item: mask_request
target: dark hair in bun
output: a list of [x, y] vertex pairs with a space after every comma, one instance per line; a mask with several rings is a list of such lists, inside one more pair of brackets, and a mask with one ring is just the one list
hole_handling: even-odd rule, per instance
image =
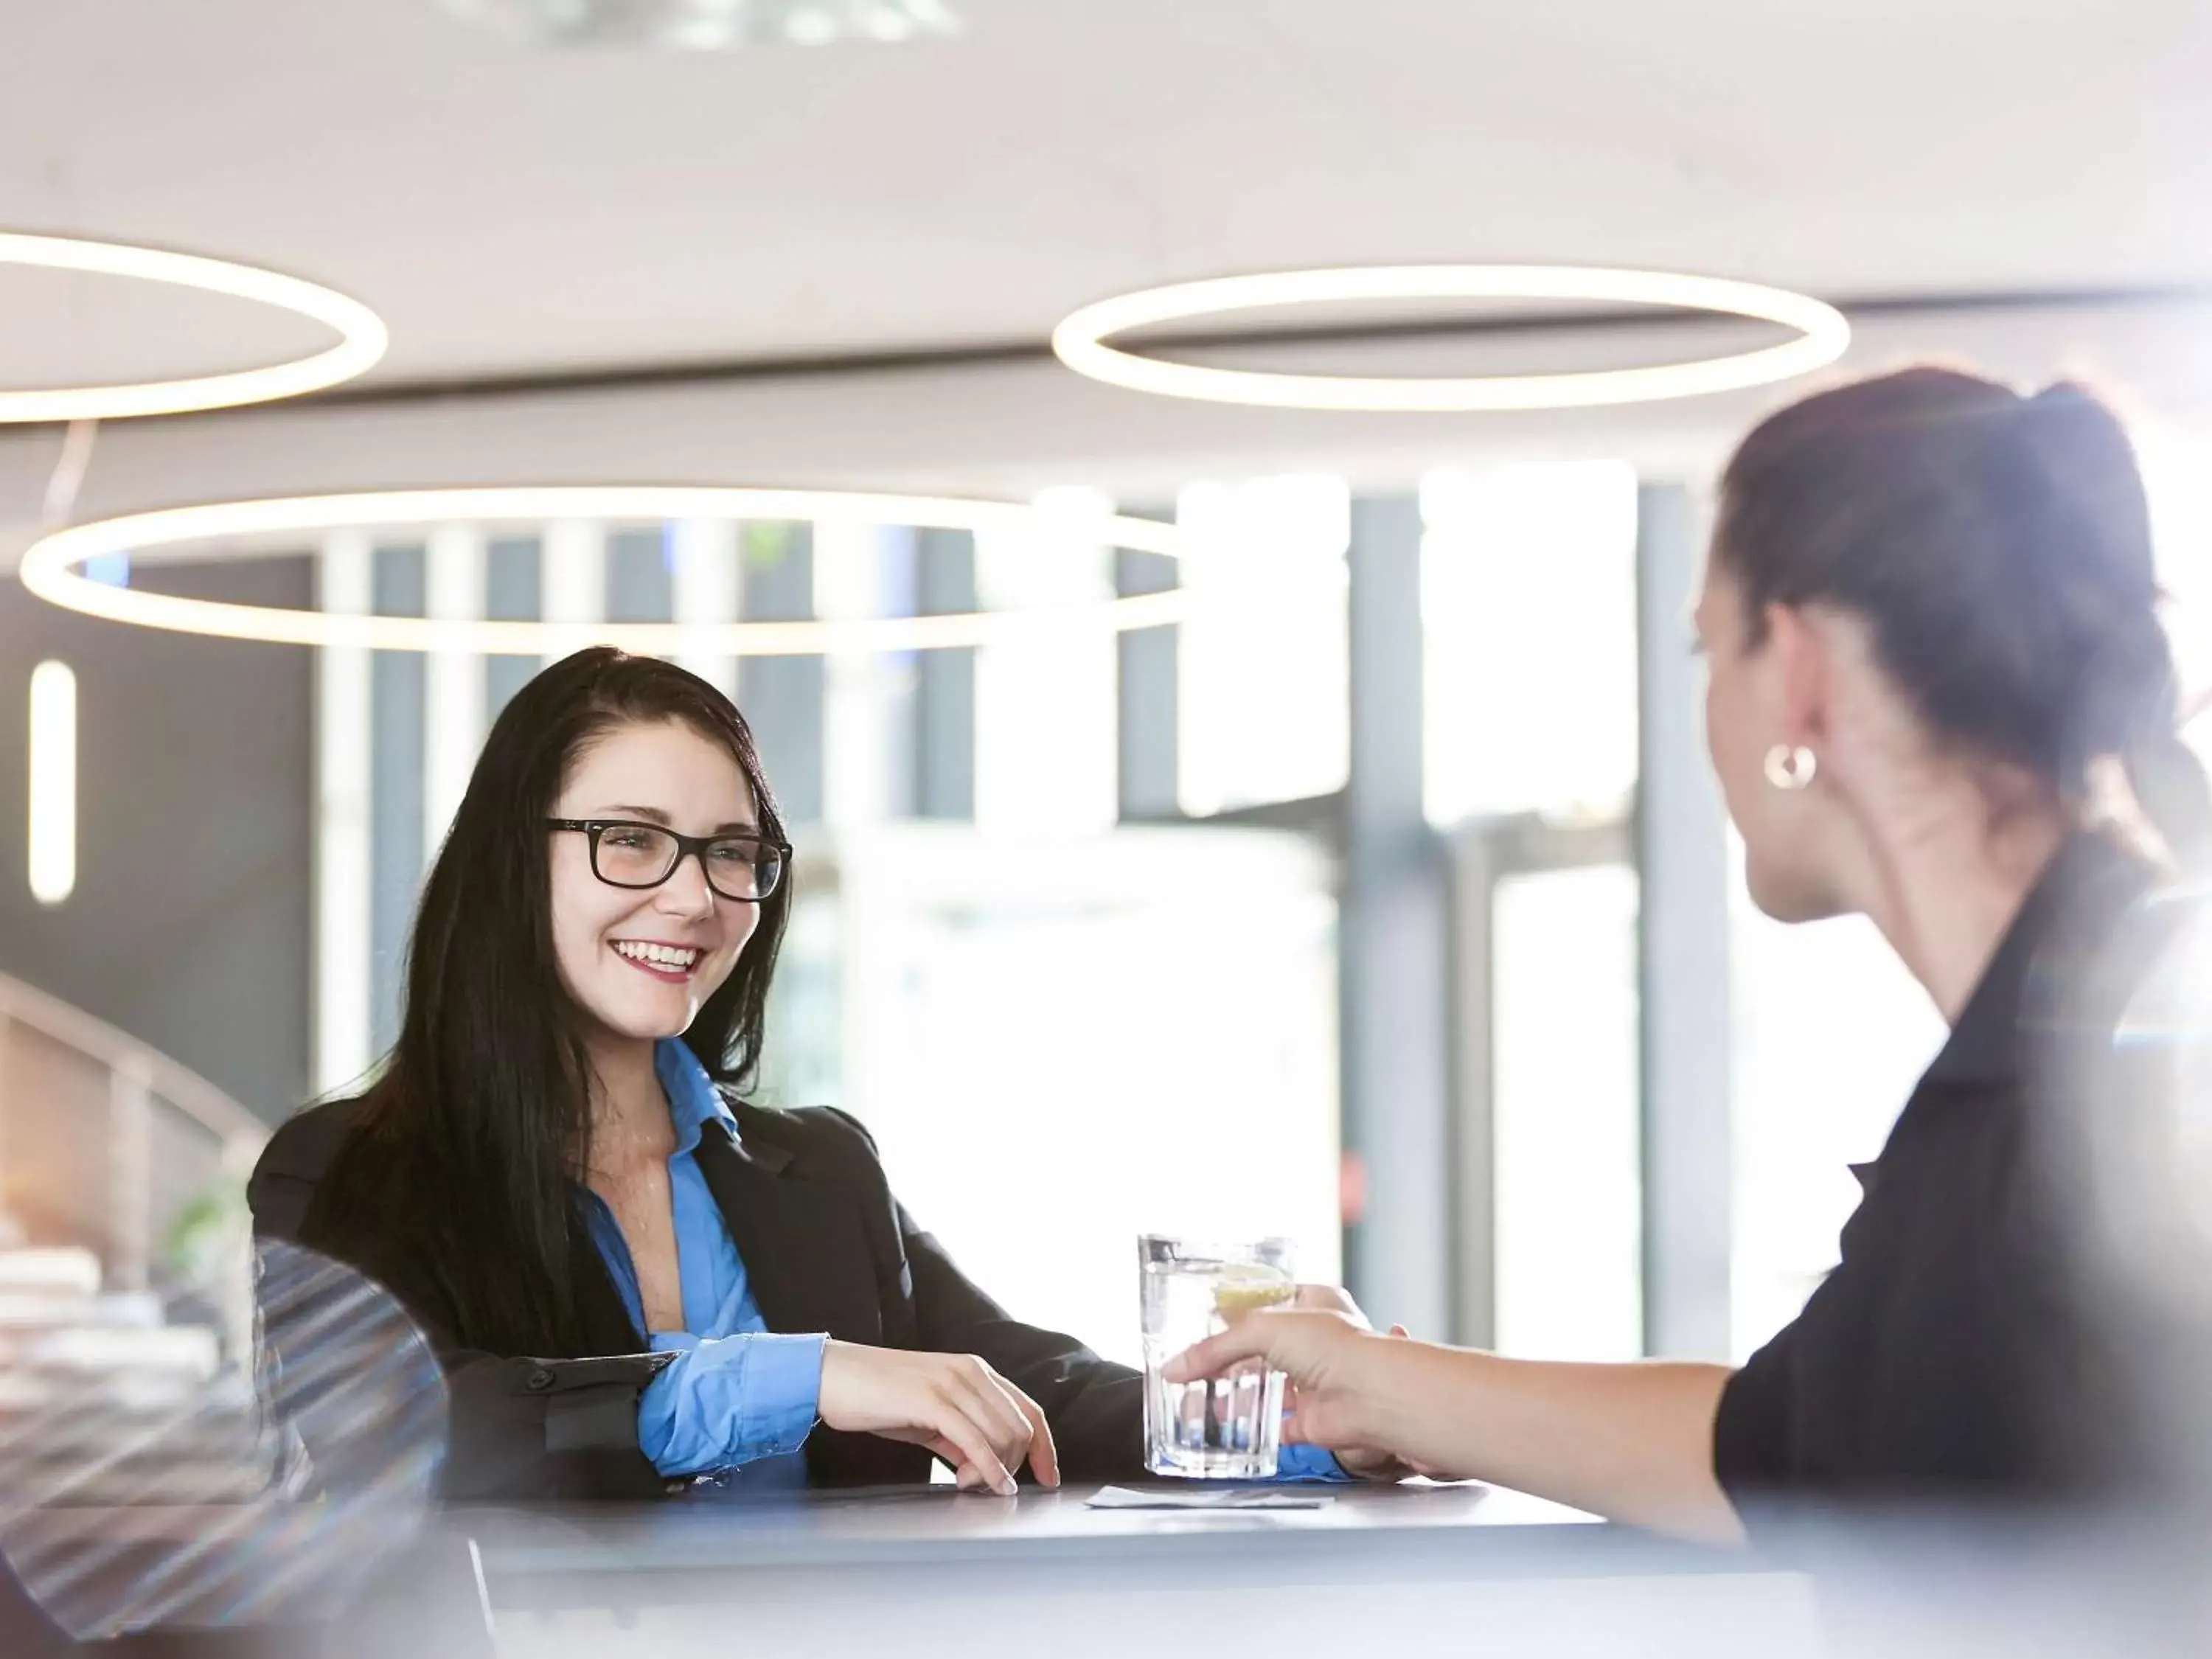
[[1831, 604], [1866, 618], [1881, 661], [1933, 731], [1966, 751], [2026, 768], [2078, 807], [2100, 799], [2116, 761], [2142, 814], [2171, 854], [2194, 859], [2212, 845], [2212, 802], [2202, 769], [2176, 732], [2178, 691], [2171, 649], [2159, 616], [2148, 509], [2133, 448], [2118, 416], [2086, 387], [2063, 381], [2027, 398], [1996, 381], [1945, 368], [1916, 367], [1818, 393], [1769, 417], [1740, 446], [1723, 477], [1715, 556], [1741, 586], [1754, 642], [1769, 605]]

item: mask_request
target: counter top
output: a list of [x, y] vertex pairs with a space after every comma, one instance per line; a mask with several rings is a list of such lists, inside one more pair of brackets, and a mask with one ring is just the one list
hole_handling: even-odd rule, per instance
[[[1633, 1644], [1670, 1625], [1710, 1648], [1716, 1624], [1745, 1632], [1747, 1656], [1749, 1633], [1787, 1627], [1798, 1617], [1797, 1589], [1739, 1557], [1669, 1542], [1524, 1495], [1474, 1484], [1293, 1487], [1330, 1500], [1310, 1510], [1089, 1509], [1090, 1486], [1006, 1498], [936, 1486], [783, 1492], [708, 1491], [657, 1504], [456, 1507], [433, 1516], [405, 1558], [377, 1571], [381, 1619], [398, 1611], [441, 1632], [495, 1626], [500, 1659], [601, 1659], [613, 1652], [725, 1656], [740, 1630], [748, 1650], [843, 1654], [1125, 1653], [1164, 1616], [1218, 1632], [1242, 1627], [1273, 1654], [1357, 1652], [1386, 1638], [1413, 1652], [1471, 1621], [1545, 1631], [1605, 1627]], [[167, 1583], [172, 1618], [228, 1624], [248, 1603], [262, 1616], [332, 1615], [332, 1578], [296, 1597], [268, 1597], [270, 1585], [348, 1547], [348, 1518], [320, 1505], [50, 1510], [16, 1518], [9, 1543], [32, 1551], [34, 1585], [56, 1573], [89, 1590], [83, 1568], [120, 1584]]]

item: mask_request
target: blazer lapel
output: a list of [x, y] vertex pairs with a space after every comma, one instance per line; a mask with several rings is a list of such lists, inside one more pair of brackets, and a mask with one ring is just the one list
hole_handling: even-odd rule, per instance
[[873, 1256], [858, 1194], [842, 1185], [812, 1181], [791, 1170], [791, 1152], [757, 1133], [740, 1144], [721, 1121], [706, 1125], [696, 1156], [738, 1250], [757, 1303], [771, 1331], [823, 1332], [842, 1340], [877, 1346], [883, 1339], [883, 1316]]

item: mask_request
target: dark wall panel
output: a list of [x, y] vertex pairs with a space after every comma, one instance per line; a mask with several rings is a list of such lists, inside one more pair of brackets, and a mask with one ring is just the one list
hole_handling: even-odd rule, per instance
[[[312, 783], [312, 669], [307, 650], [158, 633], [82, 618], [34, 600], [11, 578], [0, 578], [0, 968], [126, 1030], [208, 1078], [265, 1116], [281, 1118], [304, 1099], [307, 1085]], [[51, 909], [33, 900], [27, 885], [27, 686], [33, 666], [50, 656], [69, 663], [79, 680], [78, 882], [73, 896]], [[305, 608], [313, 603], [312, 568], [303, 557], [134, 573], [147, 586], [213, 599]]]

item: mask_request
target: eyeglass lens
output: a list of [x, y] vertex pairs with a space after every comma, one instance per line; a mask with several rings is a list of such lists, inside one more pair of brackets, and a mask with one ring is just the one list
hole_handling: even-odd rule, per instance
[[[681, 845], [671, 833], [647, 826], [622, 825], [605, 830], [596, 838], [595, 872], [603, 881], [626, 887], [651, 887], [669, 878], [682, 853]], [[763, 899], [773, 891], [781, 876], [781, 859], [776, 848], [747, 837], [711, 842], [705, 850], [703, 860], [710, 886], [724, 896], [742, 901]]]

